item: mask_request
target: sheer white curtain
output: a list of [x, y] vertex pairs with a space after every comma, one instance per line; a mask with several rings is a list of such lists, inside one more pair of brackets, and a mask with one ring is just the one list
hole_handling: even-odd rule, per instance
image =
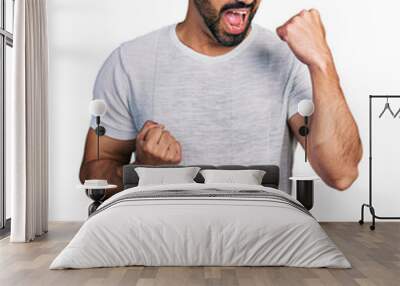
[[47, 25], [46, 0], [15, 0], [14, 64], [13, 79], [13, 90], [10, 104], [12, 107], [9, 113], [10, 127], [9, 133], [10, 138], [9, 155], [11, 199], [11, 233], [10, 242], [28, 242], [48, 231], [48, 131], [47, 126], [48, 68]]

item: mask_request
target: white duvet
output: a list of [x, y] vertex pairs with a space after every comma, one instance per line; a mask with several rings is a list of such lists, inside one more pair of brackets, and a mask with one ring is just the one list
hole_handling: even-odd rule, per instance
[[[121, 192], [103, 203], [95, 214], [88, 219], [68, 245], [51, 264], [50, 269], [108, 267], [136, 265], [153, 266], [280, 266], [350, 268], [350, 264], [313, 217], [300, 209], [279, 199], [273, 199], [274, 196], [299, 204], [296, 200], [281, 191], [260, 186], [223, 184], [180, 184], [174, 185], [136, 187]], [[133, 199], [122, 199], [130, 196], [147, 195], [143, 192], [187, 191], [206, 193], [211, 190], [235, 192], [249, 190], [267, 192], [271, 195], [272, 199], [255, 198], [249, 195], [220, 197], [206, 196], [198, 197], [192, 196], [157, 197]]]

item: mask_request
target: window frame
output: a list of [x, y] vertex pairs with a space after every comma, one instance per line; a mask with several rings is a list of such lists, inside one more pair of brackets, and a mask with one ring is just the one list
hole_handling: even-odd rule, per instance
[[5, 177], [5, 136], [6, 120], [5, 116], [6, 86], [6, 70], [7, 60], [6, 54], [7, 46], [13, 49], [13, 41], [14, 37], [12, 32], [7, 31], [6, 24], [7, 17], [14, 17], [15, 0], [10, 1], [13, 6], [12, 11], [13, 15], [7, 15], [6, 4], [6, 0], [0, 0], [1, 9], [0, 34], [0, 104], [0, 238], [10, 232], [10, 219], [6, 219], [6, 200]]

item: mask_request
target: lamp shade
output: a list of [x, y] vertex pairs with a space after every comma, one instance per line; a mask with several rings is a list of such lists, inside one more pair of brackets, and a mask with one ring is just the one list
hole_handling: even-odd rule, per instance
[[102, 116], [106, 113], [107, 109], [107, 107], [105, 101], [101, 99], [97, 99], [90, 102], [89, 109], [90, 114], [94, 116]]
[[314, 112], [314, 105], [312, 100], [302, 100], [298, 105], [298, 110], [299, 114], [303, 116], [303, 117], [307, 117], [311, 116]]

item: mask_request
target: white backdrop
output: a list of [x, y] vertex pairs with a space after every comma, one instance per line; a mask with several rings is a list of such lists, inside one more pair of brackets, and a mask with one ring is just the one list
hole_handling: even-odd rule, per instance
[[[50, 51], [50, 91], [49, 95], [50, 129], [50, 189], [49, 208], [50, 220], [82, 220], [86, 218], [89, 201], [84, 194], [75, 187], [78, 183], [78, 173], [83, 151], [83, 145], [89, 122], [88, 107], [96, 74], [109, 53], [121, 43], [166, 25], [182, 20], [186, 10], [187, 0], [163, 0], [141, 1], [123, 0], [50, 0], [48, 4]], [[353, 221], [359, 219], [360, 204], [368, 199], [368, 94], [400, 93], [400, 38], [398, 33], [400, 1], [389, 0], [340, 1], [304, 0], [264, 0], [255, 21], [259, 24], [273, 30], [303, 8], [317, 8], [321, 11], [347, 100], [359, 125], [365, 150], [364, 157], [360, 167], [360, 177], [349, 191], [342, 193], [330, 189], [321, 182], [316, 184], [316, 198], [315, 207], [312, 212], [320, 221]], [[376, 135], [377, 143], [374, 151], [379, 158], [375, 173], [375, 197], [380, 215], [400, 215], [400, 190], [396, 190], [397, 183], [395, 170], [399, 170], [396, 158], [400, 158], [400, 151], [396, 152], [395, 142], [400, 140], [400, 132], [395, 132], [400, 126], [400, 122], [379, 120], [379, 131]], [[311, 171], [304, 166], [302, 149], [298, 149], [296, 155], [295, 173], [307, 174]], [[376, 114], [382, 109], [385, 101], [377, 103]], [[396, 108], [400, 108], [400, 99], [397, 104], [393, 101]], [[390, 146], [386, 145], [389, 141], [393, 142]]]

